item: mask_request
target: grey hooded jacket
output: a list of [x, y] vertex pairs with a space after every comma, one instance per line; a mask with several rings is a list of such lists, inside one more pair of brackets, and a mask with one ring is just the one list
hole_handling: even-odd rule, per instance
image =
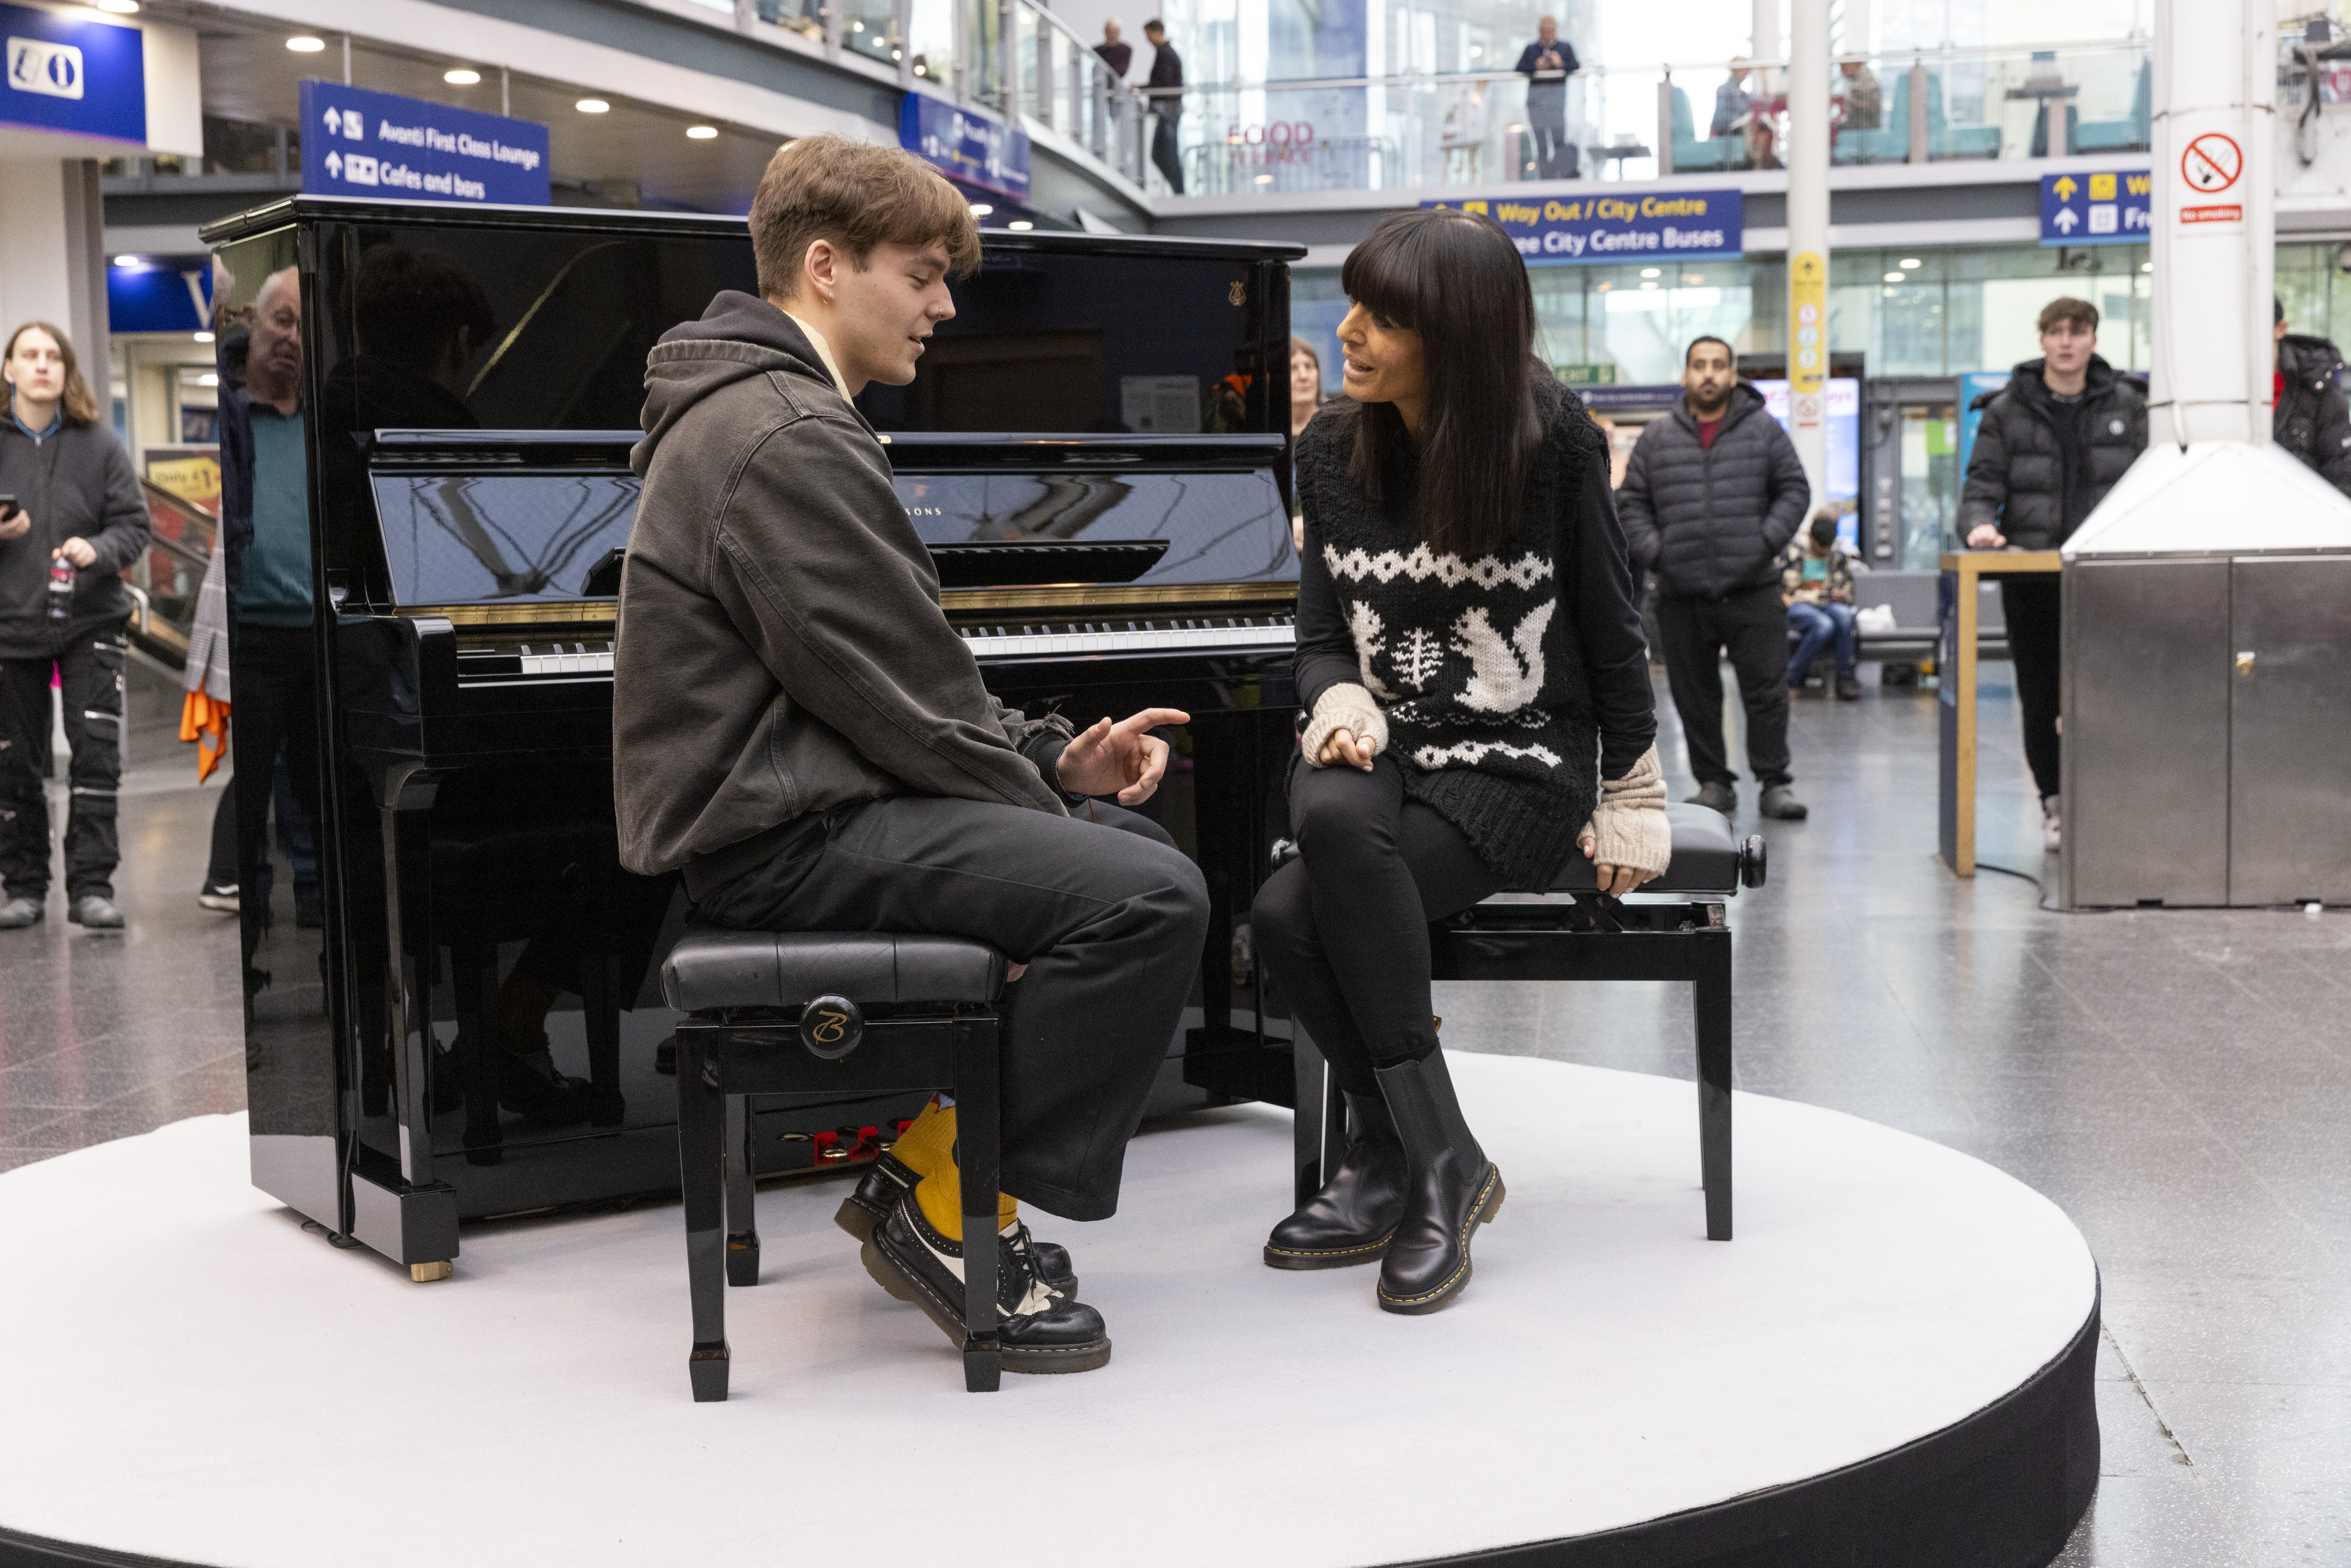
[[643, 438], [632, 455], [643, 484], [622, 576], [615, 653], [614, 784], [622, 863], [646, 875], [685, 867], [690, 887], [710, 888], [768, 858], [792, 822], [847, 802], [912, 792], [1063, 813], [1063, 796], [1047, 781], [1071, 731], [1064, 720], [1027, 721], [987, 693], [970, 652], [940, 611], [935, 567], [894, 495], [885, 447], [855, 408], [841, 396], [809, 340], [786, 314], [758, 298], [726, 290], [697, 321], [672, 329], [648, 356]]
[[1734, 592], [1779, 585], [1779, 555], [1808, 513], [1810, 487], [1792, 444], [1751, 384], [1735, 384], [1711, 446], [1705, 444], [1685, 399], [1667, 416], [1649, 423], [1636, 443], [1615, 501], [1634, 565], [1655, 571], [1663, 596], [1717, 600]]

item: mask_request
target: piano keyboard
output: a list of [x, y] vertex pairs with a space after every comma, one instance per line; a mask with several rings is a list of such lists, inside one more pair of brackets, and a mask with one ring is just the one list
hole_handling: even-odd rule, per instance
[[1268, 650], [1291, 647], [1294, 643], [1293, 619], [1286, 614], [1249, 617], [1214, 616], [1190, 618], [1171, 617], [1082, 623], [1063, 622], [960, 626], [957, 630], [978, 659], [1207, 651], [1232, 649]]
[[[1294, 643], [1293, 620], [1288, 615], [1166, 617], [1134, 621], [961, 626], [957, 630], [977, 659], [1246, 650], [1267, 651], [1290, 648]], [[527, 680], [611, 677], [613, 671], [612, 643], [606, 641], [540, 643], [459, 650], [460, 681], [467, 685]]]

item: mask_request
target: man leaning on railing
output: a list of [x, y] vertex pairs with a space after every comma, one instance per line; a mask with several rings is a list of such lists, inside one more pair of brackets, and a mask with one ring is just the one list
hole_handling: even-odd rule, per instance
[[1164, 22], [1155, 18], [1144, 23], [1144, 35], [1155, 52], [1144, 92], [1156, 117], [1151, 156], [1175, 194], [1184, 194], [1184, 182], [1178, 153], [1178, 123], [1182, 110], [1183, 71], [1181, 58], [1168, 40]]
[[1538, 40], [1526, 46], [1514, 70], [1530, 78], [1527, 98], [1527, 121], [1533, 142], [1539, 179], [1576, 179], [1581, 172], [1578, 151], [1568, 140], [1565, 125], [1566, 79], [1581, 68], [1573, 46], [1559, 38], [1557, 18], [1545, 15], [1538, 22]]

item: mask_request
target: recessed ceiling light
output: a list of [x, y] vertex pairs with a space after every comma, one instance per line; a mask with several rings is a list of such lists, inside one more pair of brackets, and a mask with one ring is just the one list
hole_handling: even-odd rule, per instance
[[113, 256], [113, 266], [122, 268], [131, 268], [140, 267], [142, 263], [143, 258], [137, 255], [125, 254]]
[[1604, 281], [1595, 286], [1595, 292], [1606, 293], [1614, 287], [1613, 282]]
[[217, 387], [219, 383], [218, 374], [212, 372], [207, 372], [198, 377], [196, 384], [204, 387]]
[[1884, 281], [1890, 284], [1896, 284], [1907, 282], [1907, 275], [1899, 270], [1887, 272], [1884, 276]]
[[444, 80], [450, 85], [467, 86], [478, 84], [482, 78], [479, 72], [468, 68], [455, 68], [444, 72]]
[[1645, 278], [1655, 278], [1661, 276], [1661, 269], [1656, 267], [1646, 267], [1640, 270], [1640, 276]]
[[2146, 273], [2151, 273], [2154, 269], [2152, 262], [2150, 261], [2142, 264], [2140, 270]]
[[210, 343], [215, 341], [215, 336], [213, 332], [206, 330], [199, 330], [193, 334], [193, 340], [199, 343]]
[[926, 67], [920, 62], [913, 66], [913, 74], [919, 77], [927, 77]]
[[105, 12], [120, 15], [136, 14], [140, 9], [139, 0], [94, 0], [95, 7]]
[[580, 112], [592, 114], [607, 113], [611, 106], [605, 100], [590, 98], [578, 100], [574, 108]]
[[994, 211], [992, 204], [984, 203], [976, 203], [970, 204], [969, 210], [974, 217], [985, 217], [992, 214]]
[[1699, 286], [1705, 282], [1703, 274], [1690, 273], [1681, 275], [1681, 282], [1686, 286]]
[[1026, 232], [1033, 229], [1033, 223], [1028, 220], [1014, 220], [1008, 224], [1008, 228], [1014, 231]]
[[696, 125], [687, 128], [685, 134], [689, 139], [703, 141], [716, 139], [719, 133], [717, 127], [707, 125]]
[[321, 53], [327, 47], [323, 38], [308, 35], [299, 35], [288, 38], [285, 46], [291, 51], [300, 53]]
[[1253, 183], [1261, 185], [1270, 184], [1273, 181], [1273, 174], [1270, 173], [1260, 173], [1253, 177]]
[[893, 47], [891, 51], [891, 57], [895, 61], [903, 58], [903, 49]]
[[1906, 269], [1913, 269], [1920, 267], [1923, 264], [1919, 258], [1905, 258], [1897, 263], [1900, 267]]
[[862, 20], [853, 20], [851, 24], [851, 31], [862, 33], [864, 29]]

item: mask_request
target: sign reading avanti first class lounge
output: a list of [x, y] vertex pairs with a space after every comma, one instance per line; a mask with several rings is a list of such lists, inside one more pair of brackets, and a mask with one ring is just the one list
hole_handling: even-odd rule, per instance
[[1743, 198], [1738, 189], [1700, 190], [1614, 191], [1550, 195], [1511, 195], [1422, 202], [1423, 208], [1455, 208], [1490, 216], [1510, 235], [1528, 265], [1569, 264], [1740, 256], [1743, 247]]

